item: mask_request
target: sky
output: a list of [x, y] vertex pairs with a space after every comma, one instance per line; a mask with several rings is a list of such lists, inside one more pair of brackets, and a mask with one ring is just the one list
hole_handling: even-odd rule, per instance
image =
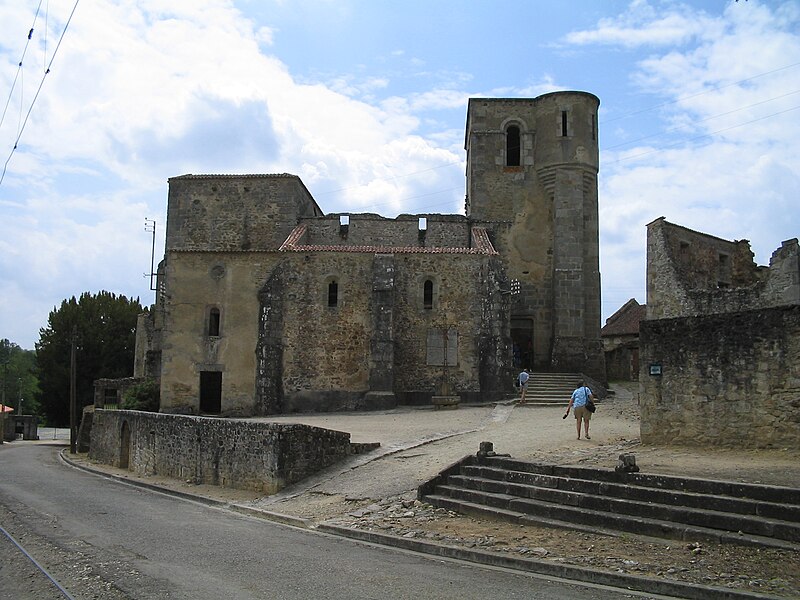
[[168, 178], [186, 174], [292, 173], [300, 177], [325, 213], [463, 213], [465, 189], [464, 128], [469, 97], [533, 97], [557, 90], [582, 90], [599, 96], [599, 202], [603, 320], [632, 298], [645, 304], [646, 224], [658, 218], [729, 240], [749, 239], [757, 264], [768, 264], [773, 251], [800, 231], [800, 1], [532, 0], [503, 5], [492, 0], [52, 0], [0, 0], [0, 295], [0, 337], [33, 350], [50, 312], [72, 296], [104, 290], [153, 304], [150, 280], [153, 238], [145, 219], [155, 220], [155, 265], [163, 257]]

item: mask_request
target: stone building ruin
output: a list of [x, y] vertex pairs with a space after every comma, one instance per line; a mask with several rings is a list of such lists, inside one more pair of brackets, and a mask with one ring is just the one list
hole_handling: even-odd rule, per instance
[[251, 416], [303, 411], [382, 409], [402, 404], [426, 404], [443, 389], [465, 401], [498, 399], [511, 391], [514, 372], [520, 368], [579, 373], [605, 381], [600, 325], [597, 173], [598, 169], [597, 98], [586, 92], [557, 92], [530, 99], [472, 98], [468, 104], [465, 145], [467, 154], [465, 215], [419, 214], [385, 218], [375, 214], [324, 214], [304, 183], [295, 175], [185, 175], [169, 179], [165, 256], [159, 266], [157, 301], [138, 322], [135, 376], [160, 378], [161, 412]]
[[707, 445], [746, 448], [796, 448], [800, 442], [800, 250], [797, 239], [785, 240], [772, 256], [768, 267], [755, 265], [748, 240], [729, 241], [669, 223], [662, 217], [647, 225], [647, 318], [640, 323], [640, 357], [641, 439], [643, 443], [667, 443], [702, 446]]

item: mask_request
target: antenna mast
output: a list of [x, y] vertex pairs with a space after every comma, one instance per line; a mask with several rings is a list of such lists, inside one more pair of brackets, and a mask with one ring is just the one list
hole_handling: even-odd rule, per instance
[[[145, 217], [145, 225], [144, 227], [145, 231], [152, 233], [151, 265], [149, 276], [150, 278], [150, 291], [156, 291], [157, 288], [156, 283], [156, 279], [157, 275], [154, 270], [154, 260], [156, 236], [156, 221]], [[147, 277], [148, 273], [143, 276]]]

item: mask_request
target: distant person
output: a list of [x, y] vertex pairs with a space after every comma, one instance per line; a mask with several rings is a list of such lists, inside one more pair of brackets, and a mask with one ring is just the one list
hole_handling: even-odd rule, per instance
[[521, 395], [519, 403], [522, 404], [525, 402], [526, 391], [529, 378], [529, 374], [527, 369], [524, 369], [518, 376], [518, 381], [521, 392]]
[[587, 401], [594, 398], [590, 388], [586, 387], [583, 381], [580, 381], [577, 388], [573, 392], [566, 412], [564, 418], [568, 416], [571, 407], [574, 409], [574, 416], [576, 420], [577, 435], [577, 439], [581, 440], [581, 424], [583, 421], [585, 436], [587, 440], [591, 439], [589, 435], [589, 426], [592, 413], [586, 407]]

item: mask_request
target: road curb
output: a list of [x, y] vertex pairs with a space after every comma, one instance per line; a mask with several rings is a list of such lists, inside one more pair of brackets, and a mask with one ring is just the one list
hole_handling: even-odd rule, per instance
[[613, 573], [596, 569], [527, 558], [521, 558], [427, 541], [350, 528], [326, 523], [315, 524], [310, 520], [240, 504], [217, 500], [107, 473], [71, 459], [66, 448], [59, 452], [59, 458], [71, 467], [123, 483], [215, 507], [228, 509], [246, 515], [283, 524], [379, 545], [398, 548], [435, 556], [531, 573], [585, 583], [694, 600], [783, 600], [778, 597], [717, 587], [698, 585], [633, 575]]
[[534, 559], [513, 557], [497, 553], [468, 549], [430, 541], [394, 536], [386, 534], [322, 523], [317, 526], [318, 531], [384, 546], [390, 546], [436, 556], [532, 573], [569, 580], [647, 593], [697, 600], [777, 600], [778, 597], [717, 587], [698, 585], [633, 575], [612, 573], [607, 571]]

